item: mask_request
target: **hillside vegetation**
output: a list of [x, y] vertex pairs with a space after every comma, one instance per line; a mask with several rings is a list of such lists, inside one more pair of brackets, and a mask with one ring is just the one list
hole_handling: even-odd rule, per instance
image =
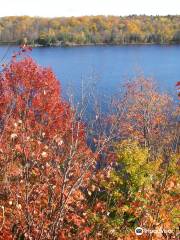
[[135, 15], [126, 17], [104, 16], [69, 17], [47, 18], [25, 16], [17, 17], [13, 16], [0, 18], [0, 42], [5, 43], [10, 42], [17, 43], [25, 41], [33, 45], [37, 44], [44, 45], [68, 45], [83, 44], [81, 45], [90, 44], [161, 44], [180, 43], [180, 16], [138, 16]]

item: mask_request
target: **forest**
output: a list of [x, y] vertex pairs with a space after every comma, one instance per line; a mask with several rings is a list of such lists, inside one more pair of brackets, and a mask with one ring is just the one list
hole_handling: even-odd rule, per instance
[[32, 45], [33, 46], [39, 45], [46, 46], [56, 45], [58, 46], [98, 44], [176, 44], [180, 43], [180, 15], [172, 16], [147, 16], [143, 15], [141, 16], [133, 15], [125, 17], [107, 16], [95, 16], [73, 17], [69, 17], [47, 18], [23, 16], [19, 17], [15, 16], [5, 17], [0, 17], [0, 43], [20, 43], [24, 42]]
[[[0, 240], [115, 240], [132, 240], [141, 239], [145, 240], [178, 239], [179, 229], [179, 183], [180, 137], [179, 118], [180, 110], [179, 99], [176, 105], [170, 95], [158, 92], [155, 82], [142, 76], [127, 82], [118, 96], [114, 96], [111, 102], [110, 112], [104, 116], [95, 104], [94, 117], [87, 122], [84, 117], [92, 90], [85, 92], [79, 104], [75, 105], [61, 96], [62, 89], [59, 81], [50, 68], [41, 67], [27, 54], [32, 48], [23, 46], [18, 52], [13, 55], [11, 61], [1, 66], [0, 75]], [[137, 236], [134, 231], [138, 226], [145, 230], [142, 236]], [[180, 98], [180, 82], [178, 82], [176, 96]]]

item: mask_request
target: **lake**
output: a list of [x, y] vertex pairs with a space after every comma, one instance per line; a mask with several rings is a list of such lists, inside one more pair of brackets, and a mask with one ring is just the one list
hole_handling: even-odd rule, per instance
[[[175, 95], [175, 85], [178, 80], [180, 80], [180, 45], [127, 45], [125, 46], [94, 46], [72, 47], [65, 48], [57, 47], [48, 47], [34, 48], [31, 55], [40, 65], [51, 66], [61, 83], [64, 95], [69, 87], [73, 88], [76, 96], [80, 96], [80, 91], [82, 84], [91, 83], [95, 83], [97, 92], [105, 96], [110, 96], [117, 92], [123, 82], [130, 78], [134, 77], [140, 74], [144, 74], [144, 76], [151, 77], [155, 79], [160, 90]], [[0, 56], [3, 56], [8, 46], [0, 46]], [[12, 46], [8, 52], [8, 56], [17, 48]]]

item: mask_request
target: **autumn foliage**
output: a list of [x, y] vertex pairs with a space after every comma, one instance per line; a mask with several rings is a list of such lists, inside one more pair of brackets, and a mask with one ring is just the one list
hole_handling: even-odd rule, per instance
[[[170, 131], [171, 130], [173, 115], [173, 103], [172, 98], [168, 95], [163, 93], [159, 93], [156, 87], [155, 82], [151, 79], [146, 79], [142, 76], [141, 76], [131, 81], [124, 85], [124, 92], [117, 101], [115, 98], [114, 104], [119, 111], [123, 111], [123, 115], [120, 119], [120, 125], [119, 134], [124, 138], [131, 138], [140, 142], [144, 146], [150, 148], [156, 155], [158, 151], [162, 151], [161, 147], [164, 147], [171, 143], [173, 135]], [[160, 148], [159, 141], [163, 142]]]
[[149, 44], [180, 43], [180, 23], [179, 25], [180, 15], [172, 16], [141, 16], [133, 15], [124, 17], [116, 16], [94, 16], [72, 17], [64, 17], [48, 18], [21, 16], [12, 16], [0, 18], [0, 42], [22, 42], [24, 37], [29, 44], [52, 45], [90, 44], [127, 44], [140, 43]]
[[[43, 68], [37, 65], [31, 58], [27, 57], [19, 60], [16, 55], [9, 65], [4, 68], [0, 75], [0, 89], [1, 93], [0, 98], [0, 164], [1, 168], [0, 197], [1, 213], [0, 217], [1, 223], [1, 230], [0, 239], [56, 239], [59, 234], [60, 228], [62, 234], [62, 223], [67, 209], [71, 204], [71, 210], [72, 214], [75, 200], [77, 209], [78, 203], [82, 196], [77, 189], [80, 183], [84, 181], [88, 173], [85, 169], [90, 160], [91, 152], [87, 147], [84, 135], [84, 131], [82, 123], [75, 121], [73, 112], [68, 104], [62, 100], [60, 95], [61, 91], [59, 83], [52, 71], [47, 68]], [[67, 220], [73, 222], [73, 213], [71, 217]]]
[[[78, 115], [75, 109], [62, 98], [60, 84], [51, 69], [38, 66], [27, 54], [27, 48], [23, 45], [19, 53], [15, 53], [10, 63], [3, 66], [0, 75], [0, 239], [15, 240], [34, 240], [38, 239], [61, 240], [76, 239], [80, 240], [107, 239], [113, 240], [146, 239], [176, 239], [178, 226], [179, 197], [178, 193], [179, 181], [178, 171], [179, 165], [179, 106], [174, 107], [171, 97], [157, 91], [153, 81], [140, 77], [125, 85], [121, 94], [112, 101], [112, 113], [103, 118], [97, 114], [90, 129]], [[170, 230], [172, 232], [155, 234], [147, 233], [137, 239], [134, 230], [137, 226], [156, 231], [161, 229]], [[92, 139], [93, 147], [86, 143], [88, 139]]]

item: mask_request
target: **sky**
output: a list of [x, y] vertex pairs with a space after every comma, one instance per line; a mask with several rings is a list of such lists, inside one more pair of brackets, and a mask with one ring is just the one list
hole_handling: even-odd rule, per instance
[[134, 14], [159, 15], [166, 15], [171, 14], [173, 15], [180, 14], [180, 0], [0, 0], [0, 16], [17, 16], [21, 15], [38, 16], [48, 17], [67, 16], [72, 16], [95, 15], [113, 15], [122, 16]]

